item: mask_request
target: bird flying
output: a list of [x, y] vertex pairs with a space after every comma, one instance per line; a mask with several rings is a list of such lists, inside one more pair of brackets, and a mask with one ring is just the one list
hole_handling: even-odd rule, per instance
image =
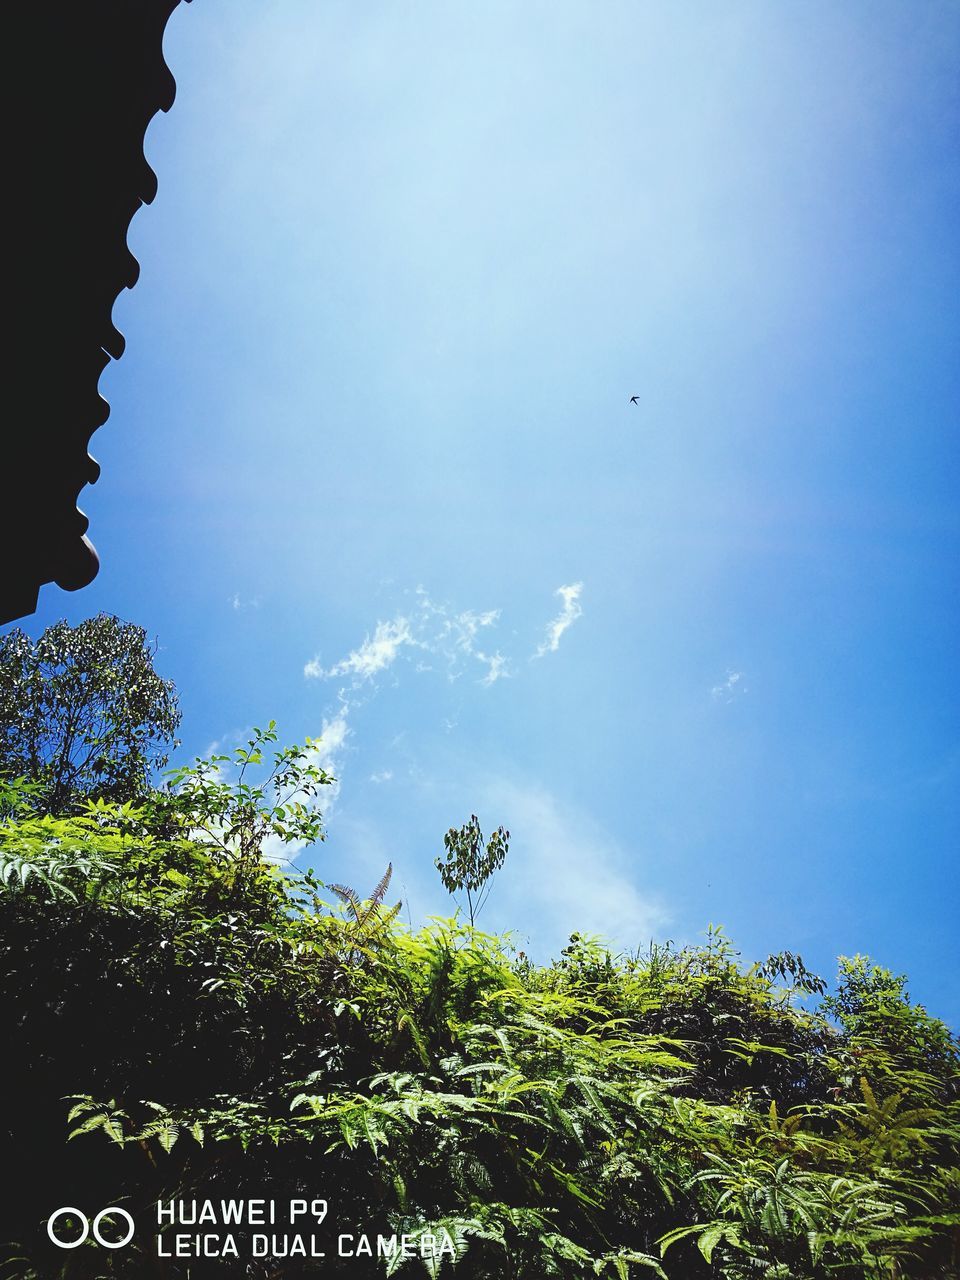
[[639, 401], [638, 395], [634, 395], [630, 397], [630, 403], [633, 404], [638, 405]]

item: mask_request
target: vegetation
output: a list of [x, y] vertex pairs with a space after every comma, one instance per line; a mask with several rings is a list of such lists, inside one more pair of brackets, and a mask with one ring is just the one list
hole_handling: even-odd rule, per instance
[[165, 748], [174, 745], [180, 717], [174, 685], [157, 676], [144, 629], [103, 613], [72, 628], [64, 621], [49, 627], [35, 643], [17, 627], [0, 637], [0, 772], [29, 776], [34, 784], [30, 803], [52, 813], [66, 813], [92, 795], [118, 800], [134, 799], [146, 793], [152, 772], [168, 763]]
[[[8, 1037], [3, 1128], [16, 1175], [2, 1205], [0, 1272], [11, 1280], [157, 1278], [435, 1275], [462, 1280], [661, 1276], [674, 1280], [934, 1280], [957, 1276], [960, 1217], [960, 1057], [948, 1028], [907, 999], [904, 980], [860, 957], [842, 961], [833, 992], [788, 951], [746, 967], [719, 929], [700, 947], [657, 946], [625, 956], [577, 934], [554, 962], [542, 965], [457, 917], [410, 931], [385, 904], [389, 873], [366, 899], [340, 885], [331, 896], [311, 874], [289, 874], [263, 852], [323, 837], [316, 805], [329, 778], [315, 763], [312, 745], [279, 751], [271, 725], [234, 754], [180, 770], [166, 786], [124, 801], [98, 794], [66, 813], [42, 812], [31, 778], [6, 782], [0, 795], [0, 1005]], [[240, 1256], [177, 1259], [172, 1238], [203, 1228], [163, 1224], [158, 1233], [156, 1204], [256, 1197], [329, 1201], [329, 1215], [315, 1233], [327, 1257], [250, 1258], [249, 1228], [233, 1228]], [[60, 1205], [92, 1215], [105, 1206], [123, 1206], [138, 1225], [133, 1242], [114, 1251], [92, 1240], [67, 1252], [51, 1244], [45, 1222]], [[441, 1252], [338, 1257], [338, 1234], [450, 1240]]]
[[485, 844], [477, 816], [472, 814], [470, 820], [460, 828], [450, 828], [444, 837], [445, 857], [434, 860], [443, 884], [451, 896], [462, 890], [466, 892], [468, 922], [473, 926], [489, 895], [493, 875], [503, 866], [509, 847], [510, 833], [500, 826]]

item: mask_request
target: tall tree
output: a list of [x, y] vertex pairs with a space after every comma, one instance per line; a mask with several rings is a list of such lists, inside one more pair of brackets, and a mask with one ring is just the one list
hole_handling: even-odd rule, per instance
[[85, 799], [101, 797], [122, 802], [145, 794], [153, 771], [167, 764], [167, 748], [174, 746], [180, 715], [174, 682], [162, 679], [152, 667], [156, 649], [148, 644], [144, 628], [102, 613], [72, 628], [64, 620], [50, 627], [35, 642], [17, 627], [0, 638], [0, 774], [29, 777], [36, 785], [37, 807], [54, 814], [69, 812]]

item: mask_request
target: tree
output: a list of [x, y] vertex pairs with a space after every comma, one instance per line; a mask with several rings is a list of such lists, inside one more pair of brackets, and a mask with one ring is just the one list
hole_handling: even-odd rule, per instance
[[48, 628], [35, 643], [18, 627], [0, 638], [0, 774], [28, 776], [35, 785], [34, 801], [38, 809], [55, 814], [70, 812], [88, 797], [126, 802], [146, 794], [152, 772], [165, 766], [181, 718], [174, 684], [154, 672], [155, 647], [148, 645], [144, 628], [102, 613], [72, 628], [65, 620]]
[[466, 890], [469, 920], [472, 927], [489, 894], [489, 882], [494, 873], [502, 866], [508, 851], [510, 834], [500, 825], [485, 846], [477, 815], [471, 815], [470, 821], [459, 829], [451, 828], [444, 837], [445, 859], [435, 859], [444, 886], [451, 895], [460, 890]]

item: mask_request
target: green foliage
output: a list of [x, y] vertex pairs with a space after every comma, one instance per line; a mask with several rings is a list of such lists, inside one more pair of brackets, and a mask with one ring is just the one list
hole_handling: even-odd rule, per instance
[[[330, 1246], [321, 1274], [363, 1280], [402, 1273], [465, 1280], [519, 1280], [660, 1277], [670, 1280], [945, 1280], [956, 1275], [960, 1215], [958, 1045], [945, 1026], [908, 1000], [903, 980], [861, 958], [841, 962], [839, 985], [816, 1012], [806, 1008], [820, 981], [790, 952], [747, 967], [718, 928], [698, 948], [661, 945], [623, 956], [580, 934], [547, 966], [457, 918], [407, 931], [386, 901], [391, 868], [366, 900], [345, 886], [332, 887], [333, 905], [314, 876], [288, 873], [263, 854], [323, 836], [316, 802], [329, 779], [316, 763], [315, 745], [280, 751], [272, 724], [231, 757], [198, 762], [137, 803], [99, 799], [65, 816], [37, 813], [25, 782], [0, 792], [0, 1014], [9, 1028], [4, 1138], [18, 1165], [0, 1229], [0, 1275], [100, 1280], [147, 1275], [298, 1280], [321, 1273], [309, 1260], [226, 1262], [150, 1258], [157, 1200], [327, 1195], [338, 1230], [451, 1238], [452, 1257], [338, 1258]], [[114, 1252], [84, 1247], [65, 1258], [46, 1240], [44, 1217], [57, 1205], [124, 1205], [138, 1223], [137, 1245]], [[482, 848], [468, 823], [466, 851]]]
[[[262, 857], [266, 842], [272, 839], [276, 846], [312, 844], [324, 838], [321, 813], [316, 804], [321, 788], [336, 781], [315, 761], [319, 739], [306, 738], [305, 745], [269, 750], [278, 740], [275, 722], [270, 721], [265, 729], [254, 727], [245, 747], [237, 747], [231, 755], [216, 754], [170, 772], [164, 792], [154, 792], [145, 803], [144, 818], [148, 827], [179, 831], [207, 847], [243, 861]], [[258, 770], [266, 769], [257, 782], [250, 779]]]
[[757, 968], [763, 976], [773, 979], [778, 977], [782, 980], [791, 979], [794, 989], [810, 994], [823, 995], [827, 989], [827, 982], [807, 969], [801, 957], [788, 951], [784, 951], [768, 956], [766, 961]]
[[452, 895], [461, 889], [466, 892], [469, 921], [472, 927], [489, 894], [491, 878], [504, 863], [509, 846], [510, 833], [500, 825], [485, 845], [477, 816], [472, 814], [470, 820], [460, 828], [450, 828], [444, 838], [445, 853], [443, 858], [437, 858], [435, 862], [445, 889]]
[[369, 953], [369, 948], [384, 938], [402, 908], [402, 901], [386, 909], [383, 904], [392, 876], [392, 864], [389, 865], [368, 899], [362, 900], [352, 887], [332, 883], [330, 887], [347, 909], [352, 920], [355, 937], [355, 947], [349, 959], [359, 961]]
[[100, 797], [121, 801], [145, 796], [153, 770], [163, 768], [167, 761], [166, 748], [173, 744], [180, 717], [174, 685], [160, 678], [153, 669], [154, 651], [147, 643], [144, 629], [103, 613], [72, 628], [64, 620], [48, 628], [35, 643], [17, 627], [0, 637], [0, 774], [29, 776], [34, 786], [29, 801], [44, 812], [60, 814], [73, 810], [87, 798]]

